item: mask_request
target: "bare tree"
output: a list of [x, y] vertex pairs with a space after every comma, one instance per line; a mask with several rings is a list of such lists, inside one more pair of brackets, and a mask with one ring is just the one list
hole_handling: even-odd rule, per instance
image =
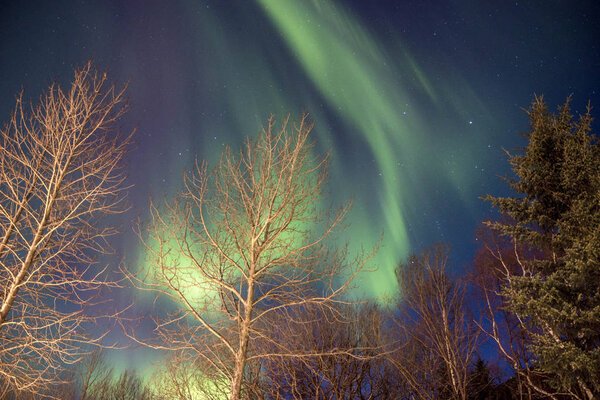
[[463, 400], [467, 398], [467, 392], [470, 376], [470, 367], [474, 360], [478, 344], [479, 332], [470, 317], [465, 304], [465, 284], [452, 278], [447, 270], [447, 250], [441, 245], [419, 257], [413, 257], [396, 269], [401, 295], [400, 316], [397, 322], [397, 326], [400, 337], [400, 344], [393, 361], [406, 386], [415, 398], [426, 399], [446, 398]]
[[95, 400], [98, 393], [107, 392], [110, 387], [113, 376], [113, 368], [109, 367], [104, 358], [103, 354], [99, 348], [90, 353], [80, 362], [76, 366], [72, 372], [73, 378], [65, 385], [65, 389], [62, 398], [66, 399], [89, 400]]
[[72, 371], [73, 379], [58, 390], [57, 397], [63, 400], [140, 400], [177, 399], [169, 396], [161, 397], [155, 394], [150, 381], [146, 381], [133, 370], [124, 370], [118, 374], [105, 358], [101, 347], [90, 352]]
[[106, 74], [98, 74], [89, 64], [76, 71], [70, 89], [64, 91], [55, 83], [43, 94], [36, 106], [26, 107], [20, 94], [15, 109], [8, 123], [0, 132], [0, 392], [47, 394], [51, 386], [60, 383], [64, 367], [79, 360], [82, 354], [80, 344], [97, 342], [101, 337], [91, 337], [85, 333], [85, 324], [94, 318], [86, 311], [99, 300], [95, 297], [99, 289], [117, 285], [105, 275], [106, 267], [98, 267], [96, 256], [111, 251], [106, 239], [116, 233], [116, 228], [102, 224], [103, 217], [124, 211], [124, 178], [122, 163], [130, 145], [130, 135], [124, 137], [115, 132], [115, 122], [125, 113], [124, 88], [118, 90], [108, 84]]
[[262, 367], [265, 377], [264, 390], [269, 399], [356, 399], [397, 398], [396, 383], [393, 378], [395, 372], [387, 361], [381, 339], [381, 330], [383, 326], [383, 316], [381, 310], [374, 304], [341, 305], [335, 309], [316, 306], [307, 307], [292, 319], [282, 317], [277, 325], [279, 340], [297, 355], [307, 354], [307, 357], [271, 357], [263, 362]]
[[510, 369], [514, 375], [512, 379], [513, 391], [518, 398], [525, 399], [548, 398], [555, 399], [560, 398], [561, 394], [552, 389], [548, 384], [544, 384], [546, 376], [535, 368], [536, 360], [529, 348], [532, 342], [532, 330], [524, 325], [524, 321], [515, 313], [508, 310], [507, 303], [508, 299], [503, 295], [503, 288], [515, 277], [529, 275], [528, 261], [543, 256], [541, 253], [502, 236], [488, 226], [484, 226], [478, 233], [478, 239], [482, 245], [476, 255], [473, 265], [472, 280], [483, 305], [483, 319], [479, 325], [480, 329], [494, 344], [500, 358], [504, 364], [504, 370]]
[[161, 362], [161, 367], [155, 370], [151, 379], [151, 389], [157, 398], [161, 399], [184, 400], [193, 400], [199, 398], [206, 400], [218, 400], [228, 397], [229, 387], [224, 377], [214, 374], [210, 375], [211, 368], [203, 363], [201, 358], [193, 360], [189, 355], [182, 352], [172, 352], [166, 359]]
[[[340, 225], [349, 208], [349, 203], [332, 213], [323, 212], [321, 201], [327, 173], [327, 157], [313, 157], [313, 144], [308, 137], [313, 125], [305, 116], [291, 129], [286, 118], [278, 131], [272, 118], [256, 140], [248, 139], [237, 155], [228, 147], [224, 149], [219, 164], [213, 172], [208, 172], [206, 164], [197, 164], [194, 173], [184, 175], [184, 189], [176, 199], [159, 206], [151, 204], [149, 227], [141, 236], [149, 255], [150, 272], [148, 276], [129, 276], [137, 288], [151, 291], [175, 304], [171, 311], [155, 314], [155, 340], [142, 340], [134, 332], [128, 331], [132, 338], [151, 347], [191, 353], [228, 382], [229, 398], [239, 400], [248, 364], [267, 357], [295, 355], [268, 334], [273, 313], [293, 315], [294, 309], [309, 304], [325, 305], [344, 300], [341, 296], [369, 257], [361, 257], [352, 263], [346, 262], [344, 251], [331, 250], [326, 241]], [[266, 354], [253, 344], [258, 341], [272, 343], [271, 352]]]

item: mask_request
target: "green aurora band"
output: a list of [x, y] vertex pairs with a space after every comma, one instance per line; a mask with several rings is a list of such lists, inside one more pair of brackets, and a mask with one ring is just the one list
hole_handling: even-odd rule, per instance
[[[407, 88], [403, 88], [396, 77], [397, 72], [392, 66], [396, 64], [361, 25], [356, 19], [332, 2], [316, 0], [302, 2], [257, 0], [276, 27], [294, 55], [321, 95], [326, 99], [331, 110], [335, 110], [341, 119], [354, 128], [347, 130], [366, 142], [369, 150], [373, 155], [381, 178], [377, 188], [378, 207], [383, 213], [382, 218], [372, 218], [369, 213], [359, 212], [352, 219], [351, 234], [372, 239], [377, 237], [377, 229], [385, 229], [385, 240], [376, 263], [380, 269], [375, 273], [365, 276], [367, 285], [364, 293], [382, 299], [395, 291], [394, 267], [411, 249], [406, 223], [405, 209], [409, 192], [409, 182], [400, 172], [398, 160], [414, 160], [414, 149], [419, 147], [417, 131], [407, 120], [397, 107], [411, 102]], [[434, 88], [414, 59], [404, 51], [399, 54], [404, 73], [433, 104], [438, 100]]]
[[[379, 198], [380, 208], [385, 212], [385, 220], [395, 222], [386, 226], [387, 241], [394, 244], [395, 250], [381, 257], [387, 264], [397, 262], [400, 255], [405, 255], [409, 247], [409, 242], [402, 213], [403, 200], [401, 190], [403, 183], [396, 173], [395, 149], [410, 148], [410, 136], [406, 125], [392, 106], [399, 103], [398, 93], [387, 93], [385, 82], [389, 75], [384, 57], [378, 49], [376, 43], [351, 18], [340, 11], [336, 12], [332, 3], [320, 2], [276, 2], [261, 0], [262, 6], [277, 27], [316, 87], [327, 101], [332, 109], [337, 110], [342, 118], [357, 128], [367, 142], [383, 178]], [[391, 267], [381, 271], [385, 276], [371, 277], [370, 292], [378, 296], [389, 291], [394, 280]], [[425, 88], [430, 92], [430, 88], [423, 79]], [[370, 238], [377, 237], [371, 229]]]
[[[243, 34], [222, 23], [223, 16], [204, 10], [199, 14], [191, 2], [182, 14], [194, 19], [194, 31], [187, 38], [202, 48], [202, 53], [214, 55], [208, 60], [192, 54], [180, 65], [173, 63], [163, 75], [184, 74], [189, 67], [199, 70], [208, 93], [219, 92], [212, 100], [215, 108], [225, 110], [213, 122], [208, 114], [200, 122], [186, 121], [176, 129], [197, 133], [186, 146], [199, 150], [198, 156], [214, 166], [225, 143], [240, 146], [245, 136], [256, 134], [271, 113], [280, 118], [290, 112], [294, 118], [307, 109], [316, 123], [314, 131], [321, 152], [331, 150], [333, 158], [330, 173], [330, 201], [336, 205], [353, 198], [354, 206], [347, 221], [349, 226], [339, 240], [349, 242], [351, 255], [374, 246], [383, 233], [383, 240], [376, 256], [370, 264], [377, 270], [363, 273], [357, 281], [355, 295], [385, 301], [396, 294], [395, 266], [412, 251], [419, 251], [419, 245], [410, 241], [421, 232], [429, 217], [419, 213], [425, 202], [427, 190], [439, 190], [463, 199], [463, 206], [478, 199], [469, 188], [475, 181], [464, 164], [472, 165], [472, 153], [481, 140], [476, 137], [462, 138], [458, 145], [454, 140], [462, 126], [434, 126], [427, 113], [444, 110], [453, 118], [468, 121], [473, 109], [480, 115], [487, 115], [484, 108], [457, 74], [446, 71], [454, 85], [433, 84], [427, 73], [400, 43], [384, 46], [350, 14], [332, 2], [316, 0], [306, 2], [257, 0], [265, 18], [260, 29]], [[153, 196], [160, 198], [166, 189], [167, 195], [175, 193], [181, 185], [182, 170], [193, 164], [193, 150], [180, 157], [173, 155], [166, 182], [155, 181]], [[270, 22], [282, 41], [277, 43], [266, 26]], [[170, 105], [173, 109], [190, 107], [183, 103]], [[445, 129], [443, 137], [430, 133], [440, 129]], [[139, 246], [138, 262], [144, 258], [144, 250]], [[430, 176], [436, 176], [435, 182], [425, 183]]]

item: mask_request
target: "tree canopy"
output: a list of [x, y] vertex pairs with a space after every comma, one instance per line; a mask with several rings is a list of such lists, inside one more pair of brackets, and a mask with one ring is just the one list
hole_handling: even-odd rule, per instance
[[516, 195], [511, 197], [485, 197], [503, 214], [511, 218], [511, 223], [492, 223], [491, 226], [513, 240], [515, 244], [530, 246], [539, 255], [529, 260], [519, 259], [520, 273], [510, 275], [503, 292], [510, 310], [516, 313], [533, 338], [531, 349], [538, 361], [537, 368], [546, 373], [555, 388], [565, 391], [579, 390], [591, 399], [594, 393], [600, 393], [600, 384], [597, 379], [600, 374], [600, 230], [600, 145], [591, 131], [591, 106], [575, 120], [569, 107], [570, 97], [554, 114], [549, 111], [542, 97], [536, 97], [528, 111], [530, 122], [529, 131], [524, 134], [529, 144], [517, 154], [508, 154], [516, 178], [507, 180]]

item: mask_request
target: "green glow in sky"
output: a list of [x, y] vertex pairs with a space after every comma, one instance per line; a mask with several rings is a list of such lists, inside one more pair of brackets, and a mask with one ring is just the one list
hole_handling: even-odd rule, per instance
[[[396, 286], [393, 270], [399, 261], [413, 251], [419, 251], [412, 243], [407, 227], [408, 219], [421, 224], [410, 209], [418, 207], [420, 200], [415, 185], [423, 185], [419, 180], [423, 171], [439, 176], [444, 182], [442, 189], [456, 191], [466, 204], [470, 202], [463, 194], [472, 195], [467, 182], [472, 176], [464, 167], [464, 163], [473, 160], [471, 153], [480, 140], [470, 138], [458, 148], [453, 143], [445, 143], [445, 149], [436, 149], [436, 145], [428, 142], [428, 109], [420, 113], [408, 107], [416, 102], [412, 93], [416, 93], [434, 107], [444, 108], [449, 106], [451, 111], [469, 120], [468, 112], [486, 113], [464, 81], [460, 90], [455, 90], [459, 76], [433, 85], [427, 74], [403, 46], [399, 37], [396, 50], [383, 48], [355, 17], [333, 2], [315, 0], [302, 2], [257, 0], [264, 10], [315, 87], [327, 102], [329, 107], [349, 126], [348, 130], [336, 134], [351, 136], [347, 139], [361, 141], [367, 145], [363, 152], [371, 152], [375, 165], [371, 175], [360, 176], [362, 180], [375, 180], [373, 193], [355, 193], [357, 206], [351, 219], [351, 242], [355, 245], [370, 245], [380, 231], [384, 231], [384, 240], [376, 260], [377, 272], [363, 276], [362, 288], [368, 297], [382, 298], [395, 292]], [[449, 137], [454, 137], [451, 127], [447, 127]], [[346, 176], [343, 181], [352, 182], [353, 178]], [[333, 174], [344, 174], [339, 170], [333, 170]], [[369, 197], [377, 199], [375, 204]]]
[[[380, 177], [377, 196], [383, 214], [386, 247], [381, 249], [381, 255], [378, 259], [388, 265], [393, 265], [406, 254], [410, 246], [403, 213], [407, 188], [406, 182], [398, 172], [398, 161], [403, 154], [414, 147], [414, 134], [402, 118], [402, 113], [397, 109], [397, 105], [406, 103], [406, 96], [400, 91], [391, 91], [389, 82], [393, 81], [392, 72], [386, 61], [386, 57], [371, 37], [352, 17], [328, 2], [293, 2], [260, 0], [261, 4], [281, 33], [312, 81], [329, 103], [330, 107], [356, 128], [355, 134], [359, 134], [369, 147], [367, 151], [373, 152]], [[385, 268], [369, 280], [371, 285], [368, 292], [380, 296], [394, 288], [393, 268]], [[432, 97], [432, 89], [415, 62], [411, 60], [410, 66], [426, 92]], [[362, 217], [363, 224], [368, 224], [368, 218]]]
[[[430, 69], [424, 69], [399, 36], [393, 44], [383, 44], [354, 16], [330, 1], [280, 1], [258, 0], [258, 11], [264, 18], [258, 25], [242, 19], [223, 25], [222, 16], [207, 10], [197, 11], [191, 2], [183, 13], [194, 28], [185, 38], [199, 49], [197, 53], [190, 53], [182, 64], [170, 63], [165, 76], [197, 71], [205, 105], [201, 104], [202, 118], [178, 121], [173, 129], [190, 135], [175, 150], [162, 183], [157, 175], [154, 197], [174, 194], [181, 183], [182, 169], [192, 165], [194, 152], [214, 165], [225, 143], [237, 148], [248, 135], [255, 136], [270, 114], [280, 118], [288, 113], [297, 118], [302, 111], [309, 111], [316, 124], [313, 132], [318, 139], [320, 151], [333, 151], [329, 189], [331, 202], [336, 206], [352, 198], [355, 204], [347, 220], [348, 228], [341, 239], [350, 241], [351, 254], [356, 254], [362, 247], [368, 252], [383, 234], [383, 241], [372, 264], [378, 271], [363, 274], [357, 282], [359, 295], [382, 299], [395, 293], [397, 287], [394, 272], [395, 266], [411, 252], [421, 250], [422, 243], [413, 243], [414, 237], [432, 236], [433, 217], [427, 212], [440, 206], [430, 202], [427, 193], [433, 190], [447, 194], [448, 198], [462, 198], [466, 208], [470, 201], [476, 202], [478, 193], [473, 196], [473, 149], [481, 145], [480, 139], [467, 132], [471, 112], [484, 113], [475, 95], [458, 75], [433, 79]], [[172, 109], [188, 110], [187, 98], [200, 95], [192, 93], [165, 100]], [[445, 112], [446, 117], [464, 121], [465, 126], [437, 122]], [[178, 153], [188, 146], [192, 151]]]

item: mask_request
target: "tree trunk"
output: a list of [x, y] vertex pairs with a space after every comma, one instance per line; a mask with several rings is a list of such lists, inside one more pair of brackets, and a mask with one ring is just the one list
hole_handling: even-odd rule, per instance
[[[247, 301], [245, 305], [244, 316], [240, 330], [239, 347], [235, 359], [234, 374], [231, 386], [230, 400], [240, 400], [242, 380], [247, 360], [247, 356], [249, 340], [250, 326], [252, 315], [254, 291], [254, 280], [249, 278], [248, 292]], [[254, 273], [254, 267], [252, 267], [250, 272], [252, 277]]]

